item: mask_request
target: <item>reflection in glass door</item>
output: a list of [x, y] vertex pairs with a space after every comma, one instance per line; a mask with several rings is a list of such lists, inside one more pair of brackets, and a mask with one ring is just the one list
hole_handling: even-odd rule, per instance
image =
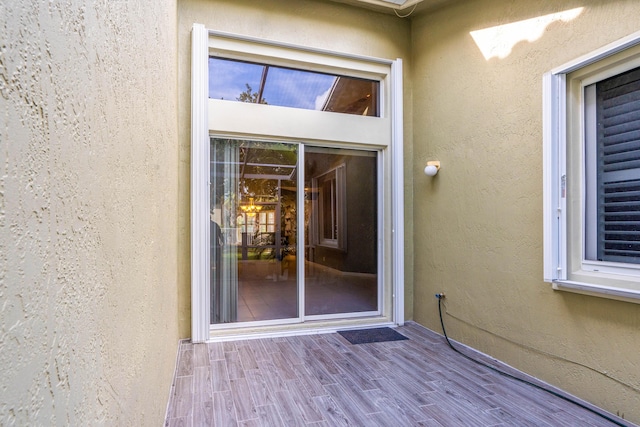
[[298, 300], [298, 283], [296, 275], [297, 209], [297, 177], [298, 145], [294, 144], [212, 138], [210, 144], [210, 157], [211, 277], [211, 324], [245, 322], [295, 318], [299, 317]]
[[314, 147], [306, 146], [304, 156], [305, 216], [305, 316], [340, 317], [378, 313], [380, 301], [378, 273], [378, 227], [377, 152]]

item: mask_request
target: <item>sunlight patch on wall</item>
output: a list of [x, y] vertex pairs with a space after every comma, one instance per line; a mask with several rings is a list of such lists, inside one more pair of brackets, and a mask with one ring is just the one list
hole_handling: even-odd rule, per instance
[[486, 60], [495, 57], [502, 59], [508, 57], [514, 46], [521, 41], [533, 42], [541, 38], [548, 26], [557, 21], [568, 22], [578, 17], [585, 8], [580, 7], [561, 12], [550, 14], [529, 19], [470, 32], [471, 35]]

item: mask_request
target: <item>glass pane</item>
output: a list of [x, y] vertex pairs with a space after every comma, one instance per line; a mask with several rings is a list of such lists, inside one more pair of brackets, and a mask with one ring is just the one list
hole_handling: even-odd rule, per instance
[[379, 82], [372, 80], [273, 66], [274, 65], [252, 63], [212, 57], [209, 61], [209, 98], [244, 102], [268, 104], [270, 105], [369, 116], [379, 116]]
[[[597, 260], [640, 264], [640, 223], [637, 219], [640, 215], [640, 67], [626, 72], [601, 81], [595, 84], [596, 115], [592, 113], [586, 119], [586, 129], [593, 128], [596, 141], [594, 167], [586, 172], [588, 182], [595, 179], [596, 185], [587, 186], [587, 200], [597, 199], [596, 210], [597, 216], [592, 212], [587, 212], [587, 221], [592, 217], [597, 217], [597, 222], [586, 223], [592, 227], [597, 223]], [[587, 257], [594, 256], [587, 245]], [[593, 90], [587, 87], [587, 95]], [[588, 105], [584, 111], [590, 112]], [[594, 153], [587, 153], [587, 158]], [[586, 238], [587, 244], [592, 242]], [[585, 235], [589, 236], [588, 228]]]
[[298, 295], [296, 269], [297, 145], [289, 144], [212, 138], [210, 147], [211, 201], [211, 323], [218, 323], [257, 321], [298, 317]]
[[329, 92], [333, 85], [336, 78], [335, 76], [298, 70], [282, 68], [270, 66], [265, 66], [268, 70], [264, 91], [265, 103], [272, 105], [315, 110], [321, 110]]
[[256, 102], [255, 97], [260, 86], [261, 78], [264, 67], [258, 64], [252, 64], [243, 62], [220, 60], [213, 58], [209, 58], [209, 98], [248, 102]]
[[305, 147], [305, 314], [310, 316], [343, 313], [370, 312], [378, 310], [377, 222], [377, 160], [375, 152], [321, 148]]

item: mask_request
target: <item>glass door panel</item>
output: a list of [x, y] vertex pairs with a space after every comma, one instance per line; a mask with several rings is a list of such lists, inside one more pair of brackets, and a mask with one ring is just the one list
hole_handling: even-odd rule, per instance
[[297, 177], [298, 145], [284, 143], [211, 138], [210, 150], [211, 282], [211, 306], [210, 318], [212, 324], [295, 318], [299, 317], [296, 259], [297, 226], [296, 222], [297, 200]]
[[377, 247], [378, 223], [377, 152], [313, 147], [306, 146], [304, 155], [305, 217], [305, 316], [317, 316], [356, 313], [379, 312], [378, 252]]

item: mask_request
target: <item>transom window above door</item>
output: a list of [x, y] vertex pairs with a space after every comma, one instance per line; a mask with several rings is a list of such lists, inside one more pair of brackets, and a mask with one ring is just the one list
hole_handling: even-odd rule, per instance
[[262, 104], [367, 116], [379, 117], [379, 81], [277, 66], [267, 64], [233, 60], [225, 58], [209, 57], [209, 99], [215, 99]]

